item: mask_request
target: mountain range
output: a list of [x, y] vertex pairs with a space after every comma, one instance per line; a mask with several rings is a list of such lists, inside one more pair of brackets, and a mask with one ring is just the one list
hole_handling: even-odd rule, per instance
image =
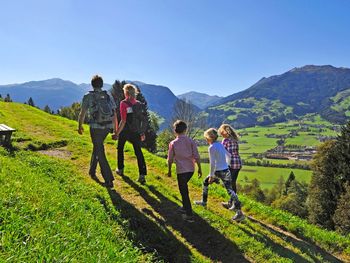
[[258, 125], [266, 125], [291, 119], [296, 119], [300, 116], [311, 113], [319, 114], [325, 119], [334, 123], [343, 123], [350, 118], [350, 69], [346, 68], [337, 68], [329, 65], [321, 66], [308, 65], [303, 67], [293, 69], [280, 75], [263, 78], [249, 88], [240, 92], [231, 95], [220, 100], [213, 105], [205, 109], [208, 114], [209, 121], [212, 125], [216, 126], [224, 122], [230, 123], [236, 127], [244, 127]]
[[[293, 69], [281, 74], [262, 79], [247, 89], [223, 98], [196, 92], [189, 92], [176, 97], [168, 87], [144, 83], [139, 81], [131, 81], [138, 85], [148, 102], [149, 109], [155, 112], [165, 119], [166, 124], [171, 120], [174, 105], [179, 98], [190, 101], [198, 107], [205, 111], [208, 117], [208, 125], [217, 126], [224, 122], [232, 125], [237, 128], [258, 125], [266, 125], [291, 119], [296, 119], [306, 114], [319, 114], [325, 119], [334, 123], [343, 123], [350, 119], [350, 68], [339, 68], [328, 65], [322, 66], [307, 65], [303, 67]], [[52, 110], [56, 110], [63, 106], [69, 106], [74, 102], [81, 101], [83, 95], [92, 87], [88, 84], [76, 84], [70, 81], [55, 78], [41, 81], [32, 81], [20, 84], [0, 85], [0, 93], [3, 97], [8, 93], [15, 102], [27, 102], [30, 96], [41, 109], [48, 104]], [[109, 90], [112, 86], [105, 83], [104, 88]]]
[[203, 110], [204, 109], [214, 104], [224, 98], [216, 95], [212, 96], [204, 93], [194, 92], [196, 91], [191, 91], [186, 93], [176, 96], [180, 99], [184, 100], [193, 104], [198, 107], [198, 108]]

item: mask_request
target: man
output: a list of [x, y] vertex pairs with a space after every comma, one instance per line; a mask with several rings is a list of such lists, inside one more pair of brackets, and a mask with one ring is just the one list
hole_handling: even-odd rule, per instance
[[136, 100], [137, 90], [135, 86], [131, 84], [125, 84], [123, 88], [124, 92], [125, 98], [120, 104], [120, 114], [121, 120], [118, 126], [118, 128], [114, 136], [115, 139], [118, 139], [118, 145], [117, 149], [118, 155], [118, 166], [117, 173], [123, 176], [124, 164], [124, 148], [126, 141], [130, 141], [133, 146], [135, 154], [137, 158], [139, 173], [139, 177], [138, 181], [142, 184], [145, 184], [146, 180], [145, 179], [147, 172], [145, 160], [141, 148], [141, 141], [145, 141], [145, 136], [143, 132], [138, 131], [133, 127], [135, 123], [136, 119], [136, 112], [133, 112], [133, 105], [141, 102]]
[[96, 173], [97, 163], [99, 163], [101, 169], [101, 173], [105, 181], [104, 185], [107, 187], [112, 188], [114, 179], [111, 169], [106, 158], [104, 146], [104, 141], [108, 133], [115, 131], [117, 122], [116, 117], [116, 106], [111, 95], [102, 89], [103, 85], [103, 80], [100, 76], [96, 75], [92, 77], [91, 83], [93, 90], [84, 95], [81, 105], [81, 110], [79, 116], [78, 134], [83, 134], [83, 123], [87, 112], [88, 114], [88, 120], [90, 128], [90, 134], [93, 145], [93, 149], [90, 164], [89, 174], [93, 180], [97, 180]]

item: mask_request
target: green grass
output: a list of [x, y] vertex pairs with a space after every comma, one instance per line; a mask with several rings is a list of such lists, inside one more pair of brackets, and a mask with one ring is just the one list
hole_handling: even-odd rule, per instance
[[[0, 150], [0, 181], [2, 188], [0, 194], [0, 261], [21, 262], [139, 262], [151, 261], [206, 262], [220, 261], [227, 262], [243, 262], [244, 258], [254, 262], [336, 262], [335, 258], [327, 252], [338, 253], [346, 260], [350, 255], [350, 239], [331, 231], [326, 231], [292, 215], [255, 202], [244, 196], [240, 196], [246, 214], [253, 217], [240, 224], [231, 223], [232, 212], [222, 209], [218, 202], [228, 199], [225, 189], [219, 185], [210, 186], [208, 209], [194, 207], [196, 223], [190, 225], [183, 223], [176, 211], [181, 203], [174, 173], [171, 179], [165, 176], [167, 169], [165, 160], [144, 151], [149, 171], [145, 187], [135, 182], [138, 177], [135, 160], [131, 145], [126, 145], [126, 177], [116, 177], [116, 186], [114, 190], [108, 191], [87, 177], [87, 170], [91, 149], [91, 144], [88, 132], [81, 136], [76, 133], [76, 122], [48, 114], [26, 105], [0, 102], [0, 121], [18, 130], [14, 135], [14, 146], [16, 150], [12, 155]], [[65, 159], [51, 158], [26, 150], [30, 144], [34, 144], [39, 148], [45, 143], [52, 147], [64, 140], [64, 149], [72, 153]], [[194, 176], [190, 183], [190, 195], [192, 199], [200, 198], [202, 179]], [[106, 147], [110, 163], [115, 169], [115, 143], [108, 138]], [[296, 235], [296, 238], [271, 228], [277, 226]], [[269, 168], [258, 173], [271, 175], [274, 168]], [[241, 178], [250, 171], [242, 170]], [[298, 180], [299, 171], [293, 170]], [[258, 167], [245, 167], [253, 169]]]
[[[1, 245], [0, 258], [5, 261], [12, 262], [66, 262], [70, 261], [83, 262], [130, 262], [151, 261], [152, 254], [144, 254], [128, 238], [128, 225], [121, 220], [117, 223], [110, 218], [100, 201], [102, 198], [108, 199], [106, 194], [90, 184], [84, 183], [82, 177], [68, 162], [53, 160], [47, 157], [29, 152], [21, 152], [10, 155], [1, 149], [0, 160], [1, 164], [0, 173], [0, 184], [2, 185], [0, 195], [0, 235]], [[114, 216], [119, 217], [118, 211], [114, 211]], [[111, 207], [111, 203], [107, 203], [107, 207]]]

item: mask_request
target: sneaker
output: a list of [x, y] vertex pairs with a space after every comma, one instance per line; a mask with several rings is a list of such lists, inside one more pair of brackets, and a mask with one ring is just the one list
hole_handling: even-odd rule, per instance
[[234, 210], [235, 209], [235, 205], [233, 203], [227, 202], [223, 202], [221, 203], [223, 207], [229, 210]]
[[187, 222], [192, 223], [194, 222], [194, 218], [193, 215], [190, 216], [186, 214], [183, 214], [182, 216], [183, 220]]
[[240, 222], [244, 220], [245, 218], [244, 214], [240, 211], [237, 211], [237, 212], [232, 218], [233, 221]]
[[205, 207], [206, 209], [207, 203], [204, 202], [200, 200], [201, 201], [194, 201], [195, 206], [196, 205], [199, 205]]
[[145, 176], [146, 175], [139, 175], [138, 182], [142, 184], [142, 185], [146, 183]]
[[123, 176], [124, 175], [123, 170], [124, 169], [116, 169], [116, 173], [121, 176]]

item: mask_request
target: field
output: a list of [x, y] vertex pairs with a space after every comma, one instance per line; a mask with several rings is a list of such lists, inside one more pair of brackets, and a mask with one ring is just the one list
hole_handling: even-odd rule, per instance
[[[13, 139], [13, 149], [9, 152], [0, 147], [0, 182], [2, 186], [0, 194], [0, 262], [203, 262], [342, 262], [350, 260], [350, 238], [309, 224], [304, 220], [282, 211], [276, 210], [251, 200], [244, 195], [240, 196], [247, 219], [239, 224], [231, 222], [232, 212], [222, 208], [219, 203], [227, 198], [225, 191], [220, 185], [213, 186], [210, 191], [208, 208], [194, 207], [195, 223], [185, 223], [177, 211], [181, 204], [181, 199], [177, 186], [175, 172], [170, 178], [165, 175], [167, 170], [165, 160], [145, 151], [145, 156], [148, 167], [147, 184], [143, 186], [136, 182], [138, 176], [134, 154], [131, 146], [127, 144], [125, 177], [117, 176], [114, 188], [107, 189], [87, 176], [90, 153], [92, 148], [87, 127], [83, 136], [79, 136], [76, 131], [77, 123], [57, 116], [50, 115], [28, 105], [0, 102], [0, 122], [17, 129]], [[190, 183], [190, 196], [192, 200], [199, 199], [201, 195], [201, 180], [195, 175]], [[279, 176], [279, 170], [265, 170], [247, 166], [240, 176], [259, 173]], [[106, 146], [106, 151], [110, 163], [115, 170], [115, 142], [108, 138]], [[298, 179], [299, 171], [293, 169]], [[299, 175], [306, 179], [308, 175]]]

